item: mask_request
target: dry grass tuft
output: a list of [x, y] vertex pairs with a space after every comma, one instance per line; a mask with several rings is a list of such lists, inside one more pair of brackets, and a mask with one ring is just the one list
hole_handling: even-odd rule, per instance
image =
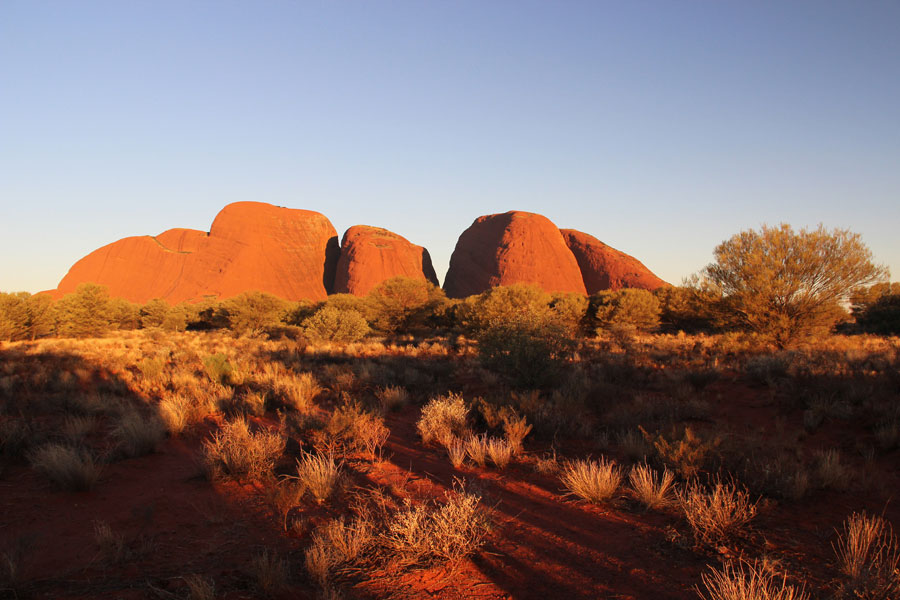
[[224, 425], [213, 439], [204, 443], [204, 459], [207, 472], [213, 477], [227, 476], [237, 479], [245, 478], [258, 479], [271, 472], [275, 463], [284, 450], [286, 440], [279, 434], [263, 430], [255, 433], [251, 432], [247, 421], [241, 417]]
[[268, 597], [278, 594], [287, 587], [289, 570], [288, 562], [280, 557], [275, 552], [271, 552], [267, 549], [251, 557], [250, 570], [260, 590]]
[[879, 516], [869, 516], [864, 513], [853, 513], [845, 522], [837, 540], [833, 547], [842, 573], [849, 578], [847, 595], [856, 598], [887, 599], [900, 597], [900, 547], [889, 523]]
[[100, 475], [100, 468], [90, 454], [65, 445], [57, 444], [48, 444], [36, 449], [29, 458], [33, 468], [47, 476], [54, 485], [60, 489], [68, 491], [86, 491], [91, 489], [96, 483]]
[[802, 588], [798, 589], [788, 583], [785, 576], [778, 577], [759, 563], [727, 563], [720, 571], [712, 568], [712, 572], [703, 575], [702, 580], [705, 591], [697, 589], [701, 597], [706, 600], [807, 600], [808, 596]]
[[661, 474], [645, 464], [633, 466], [629, 474], [629, 480], [630, 486], [636, 498], [649, 509], [659, 509], [671, 505], [674, 491], [674, 473], [664, 468]]
[[108, 523], [101, 521], [94, 522], [94, 540], [98, 546], [102, 557], [107, 564], [121, 564], [129, 558], [129, 553], [125, 538], [123, 534], [114, 532]]
[[756, 503], [751, 501], [747, 490], [739, 489], [735, 483], [723, 483], [718, 480], [710, 491], [695, 482], [689, 485], [683, 491], [677, 492], [677, 497], [685, 516], [693, 531], [696, 541], [701, 544], [712, 545], [727, 541], [741, 532], [757, 513]]
[[341, 464], [336, 463], [332, 455], [306, 453], [297, 461], [296, 476], [289, 477], [298, 480], [303, 489], [311, 494], [318, 504], [322, 504], [331, 496], [342, 479]]
[[622, 473], [613, 461], [603, 458], [596, 461], [579, 460], [568, 463], [564, 468], [560, 477], [562, 482], [571, 494], [591, 502], [597, 503], [609, 500], [620, 486], [622, 479]]
[[511, 460], [515, 452], [515, 448], [514, 444], [506, 439], [496, 438], [487, 438], [485, 443], [487, 455], [498, 469], [505, 469]]
[[145, 416], [135, 409], [124, 411], [112, 433], [118, 442], [118, 446], [123, 454], [128, 457], [139, 457], [154, 452], [159, 443], [165, 438], [166, 430], [164, 423], [154, 415]]
[[210, 579], [197, 574], [193, 574], [184, 577], [183, 579], [188, 588], [188, 592], [190, 600], [215, 600], [215, 583]]
[[465, 461], [467, 454], [467, 447], [466, 442], [455, 437], [447, 447], [447, 452], [453, 467], [457, 469], [461, 468]]
[[474, 435], [465, 440], [466, 455], [481, 468], [485, 467], [487, 459], [487, 444], [485, 435]]

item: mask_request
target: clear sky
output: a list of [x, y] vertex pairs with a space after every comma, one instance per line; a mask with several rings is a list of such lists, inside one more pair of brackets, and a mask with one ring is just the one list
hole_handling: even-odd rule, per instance
[[321, 211], [341, 233], [354, 223], [386, 227], [429, 249], [442, 280], [458, 235], [479, 215], [515, 209], [543, 213], [561, 227], [577, 228], [637, 257], [661, 277], [676, 284], [711, 261], [714, 246], [739, 231], [767, 223], [850, 228], [900, 280], [900, 1], [670, 1], [320, 1], [0, 0], [0, 291], [53, 289], [73, 262], [121, 236], [159, 233], [176, 226], [207, 230], [219, 208], [233, 201], [251, 200]]

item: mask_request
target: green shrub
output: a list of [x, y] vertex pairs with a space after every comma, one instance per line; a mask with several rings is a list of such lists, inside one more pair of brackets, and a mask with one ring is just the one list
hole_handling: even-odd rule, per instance
[[515, 285], [494, 287], [476, 296], [470, 296], [458, 304], [455, 309], [458, 322], [463, 329], [476, 333], [492, 327], [500, 327], [511, 324], [518, 326], [523, 323], [528, 323], [535, 329], [553, 321], [553, 314], [550, 307], [552, 297], [540, 287], [532, 284], [513, 284]]
[[145, 304], [140, 310], [140, 319], [142, 328], [161, 327], [163, 323], [166, 319], [171, 308], [169, 304], [164, 299], [156, 298]]
[[203, 360], [204, 367], [207, 375], [212, 382], [227, 385], [230, 381], [230, 377], [234, 370], [228, 359], [227, 355], [223, 353], [214, 354], [206, 356]]
[[301, 323], [303, 334], [309, 341], [355, 342], [365, 337], [369, 331], [369, 326], [364, 316], [355, 310], [341, 310], [333, 306], [325, 305]]
[[480, 359], [485, 367], [507, 377], [513, 386], [526, 389], [540, 388], [555, 384], [559, 381], [568, 358], [572, 350], [571, 339], [561, 327], [553, 324], [535, 324], [526, 320], [516, 321], [512, 320], [504, 323], [491, 325], [478, 334], [478, 350]]

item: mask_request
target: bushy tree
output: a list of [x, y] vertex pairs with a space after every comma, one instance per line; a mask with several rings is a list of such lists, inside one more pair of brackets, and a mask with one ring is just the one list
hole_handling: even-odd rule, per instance
[[425, 325], [427, 319], [440, 311], [447, 303], [446, 296], [442, 290], [428, 281], [399, 276], [382, 282], [366, 296], [371, 312], [372, 323], [377, 329], [389, 333], [396, 333]]
[[642, 289], [621, 289], [614, 291], [604, 291], [598, 292], [591, 297], [591, 306], [596, 324], [598, 330], [609, 330], [615, 328], [622, 328], [645, 331], [653, 329], [659, 325], [660, 307], [659, 300], [649, 291]]
[[26, 301], [22, 294], [0, 293], [0, 340], [9, 340], [13, 341], [25, 339], [28, 331], [27, 324], [28, 319]]
[[370, 329], [366, 320], [358, 311], [350, 309], [341, 310], [333, 306], [324, 305], [311, 316], [307, 317], [301, 324], [304, 336], [312, 341], [323, 341], [352, 342], [360, 340], [368, 334]]
[[514, 317], [503, 321], [497, 321], [478, 331], [478, 350], [480, 359], [486, 367], [507, 377], [512, 385], [519, 388], [532, 389], [549, 386], [557, 383], [562, 375], [565, 364], [573, 349], [570, 333], [557, 323], [549, 322], [537, 323], [530, 318], [520, 319]]
[[93, 283], [81, 283], [74, 292], [66, 295], [54, 305], [54, 309], [57, 333], [62, 336], [77, 337], [99, 337], [110, 328], [112, 322], [111, 311], [111, 303], [107, 288]]
[[291, 303], [271, 294], [255, 291], [249, 291], [238, 295], [221, 303], [220, 310], [228, 321], [228, 325], [234, 332], [242, 334], [258, 334], [270, 328], [279, 326], [287, 316], [292, 307]]
[[881, 283], [855, 290], [851, 297], [852, 312], [860, 329], [866, 332], [887, 335], [900, 335], [900, 282], [893, 283]]
[[141, 327], [145, 329], [156, 327], [161, 327], [167, 316], [171, 308], [168, 302], [161, 298], [155, 298], [146, 303], [140, 310], [140, 317]]
[[715, 292], [688, 284], [681, 286], [667, 286], [656, 289], [653, 293], [660, 305], [660, 327], [670, 330], [694, 333], [703, 331], [710, 332], [723, 329], [726, 325], [720, 304], [722, 300], [721, 295]]
[[783, 346], [817, 331], [830, 329], [841, 316], [841, 303], [847, 300], [853, 289], [885, 279], [889, 273], [885, 267], [873, 264], [871, 251], [862, 242], [859, 235], [843, 229], [826, 230], [821, 224], [817, 229], [795, 231], [787, 224], [776, 227], [763, 226], [760, 231], [748, 230], [737, 234], [715, 248], [715, 261], [703, 269], [701, 281], [717, 290], [723, 298], [723, 307], [736, 322], [746, 329], [772, 338], [778, 345]]
[[139, 328], [141, 322], [140, 309], [140, 305], [130, 302], [122, 298], [115, 298], [110, 298], [109, 305], [109, 310], [110, 324], [114, 329], [123, 330], [131, 330]]

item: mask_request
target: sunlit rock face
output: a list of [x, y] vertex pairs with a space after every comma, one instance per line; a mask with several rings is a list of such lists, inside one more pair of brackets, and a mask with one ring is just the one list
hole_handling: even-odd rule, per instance
[[567, 245], [575, 257], [581, 271], [585, 287], [588, 295], [603, 290], [616, 290], [624, 288], [636, 288], [652, 290], [669, 285], [653, 273], [637, 259], [605, 244], [591, 235], [571, 229], [560, 230]]
[[307, 299], [322, 300], [332, 291], [339, 252], [336, 230], [326, 217], [314, 211], [284, 208], [257, 202], [241, 202], [228, 205], [217, 215], [208, 233], [185, 229], [171, 229], [157, 236], [144, 236], [125, 238], [96, 250], [77, 262], [58, 285], [57, 294], [72, 292], [82, 282], [92, 282], [107, 286], [111, 295], [140, 303], [156, 298], [164, 298], [171, 303], [200, 301], [205, 298], [223, 299], [251, 290], [270, 293], [289, 300]]
[[382, 228], [360, 225], [348, 229], [342, 238], [340, 256], [337, 266], [334, 289], [335, 293], [348, 293], [363, 296], [384, 281], [399, 276], [428, 281], [438, 286], [438, 281], [428, 252], [424, 247], [413, 244], [401, 236]]
[[458, 298], [480, 293], [492, 287], [522, 283], [536, 284], [550, 292], [586, 292], [579, 266], [558, 228], [547, 218], [539, 214], [517, 211], [511, 211], [506, 213], [482, 216], [461, 234], [451, 258], [444, 288], [448, 296]]

